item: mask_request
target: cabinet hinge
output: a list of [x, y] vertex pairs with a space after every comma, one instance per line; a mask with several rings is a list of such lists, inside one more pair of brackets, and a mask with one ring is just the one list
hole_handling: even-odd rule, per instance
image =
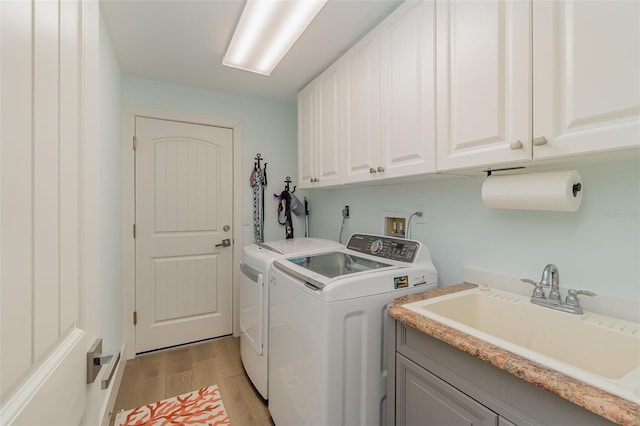
[[136, 224], [133, 224], [133, 238], [136, 238]]
[[137, 325], [137, 311], [133, 311], [133, 324], [134, 326]]
[[133, 136], [133, 150], [136, 150], [137, 148], [137, 137], [135, 136]]

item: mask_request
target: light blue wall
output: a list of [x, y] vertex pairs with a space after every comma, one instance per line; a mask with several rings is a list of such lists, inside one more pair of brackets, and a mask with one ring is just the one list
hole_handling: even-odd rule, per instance
[[[265, 193], [266, 214], [265, 219], [265, 240], [285, 239], [284, 228], [277, 223], [277, 201], [272, 195], [283, 190], [285, 177], [290, 176], [295, 184], [297, 180], [296, 107], [292, 105], [230, 95], [126, 76], [122, 78], [123, 88], [123, 103], [126, 105], [150, 107], [165, 110], [199, 114], [241, 121], [243, 134], [242, 148], [243, 180], [238, 186], [243, 192], [243, 214], [252, 217], [252, 196], [249, 179], [256, 154], [260, 152], [267, 162], [268, 186]], [[304, 223], [300, 217], [294, 219], [294, 230], [296, 238], [304, 235]], [[243, 244], [253, 243], [252, 226], [243, 226]]]
[[[586, 288], [604, 294], [640, 301], [640, 163], [636, 160], [571, 166], [583, 176], [585, 193], [581, 207], [577, 213], [491, 210], [482, 205], [480, 194], [483, 177], [437, 179], [417, 183], [301, 191], [299, 197], [307, 195], [311, 204], [311, 235], [337, 240], [341, 221], [341, 210], [344, 205], [351, 205], [351, 217], [345, 229], [345, 237], [354, 232], [382, 233], [384, 211], [412, 212], [419, 203], [426, 208], [426, 224], [412, 224], [412, 236], [430, 247], [443, 286], [462, 282], [464, 266], [472, 266], [500, 273], [537, 279], [546, 263], [556, 263], [560, 269], [562, 287]], [[251, 194], [248, 181], [255, 154], [260, 151], [269, 163], [269, 194], [281, 191], [283, 178], [289, 174], [296, 181], [297, 171], [295, 106], [252, 99], [129, 77], [123, 77], [123, 103], [241, 120], [243, 125], [243, 214], [251, 214]], [[284, 238], [283, 228], [276, 223], [276, 201], [268, 195], [265, 240]], [[294, 218], [295, 236], [303, 236], [302, 218]], [[244, 228], [244, 244], [252, 242], [251, 226]]]
[[311, 235], [337, 239], [343, 205], [350, 205], [351, 218], [344, 231], [348, 235], [355, 232], [383, 233], [383, 211], [413, 212], [418, 203], [425, 206], [426, 224], [412, 224], [412, 237], [424, 243], [430, 248], [443, 286], [463, 282], [463, 267], [469, 266], [520, 277], [539, 279], [543, 267], [550, 262], [559, 266], [562, 288], [591, 289], [597, 293], [640, 301], [640, 161], [630, 160], [569, 167], [578, 170], [583, 179], [585, 192], [580, 209], [576, 213], [497, 210], [486, 208], [481, 200], [481, 187], [484, 177], [454, 178], [396, 185], [309, 191]]
[[122, 202], [121, 181], [122, 169], [121, 138], [122, 126], [121, 85], [119, 65], [112, 46], [108, 32], [101, 17], [100, 22], [99, 45], [99, 115], [100, 139], [100, 300], [103, 347], [105, 351], [120, 350], [123, 340], [122, 308], [123, 304], [122, 275]]

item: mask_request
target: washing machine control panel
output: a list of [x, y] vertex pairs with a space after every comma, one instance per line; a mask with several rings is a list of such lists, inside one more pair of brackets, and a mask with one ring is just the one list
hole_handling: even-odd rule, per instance
[[348, 249], [382, 258], [409, 263], [413, 263], [419, 251], [420, 243], [416, 241], [409, 240], [384, 236], [361, 234], [353, 234], [346, 245]]

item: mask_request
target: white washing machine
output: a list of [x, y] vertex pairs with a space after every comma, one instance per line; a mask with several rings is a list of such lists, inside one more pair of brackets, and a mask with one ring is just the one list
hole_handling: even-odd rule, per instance
[[386, 363], [384, 334], [387, 302], [406, 294], [420, 292], [437, 287], [438, 277], [428, 249], [417, 241], [355, 233], [348, 241], [346, 248], [303, 256], [283, 256], [274, 260], [270, 282], [271, 289], [270, 300], [269, 408], [276, 426], [327, 425], [383, 425], [386, 395]]
[[241, 356], [244, 367], [255, 387], [266, 400], [268, 397], [268, 354], [269, 338], [268, 334], [269, 326], [269, 273], [274, 258], [284, 255], [315, 252], [332, 248], [344, 247], [335, 241], [315, 238], [295, 238], [264, 243], [247, 245], [243, 249], [240, 267], [241, 271], [239, 296], [241, 337], [240, 342]]

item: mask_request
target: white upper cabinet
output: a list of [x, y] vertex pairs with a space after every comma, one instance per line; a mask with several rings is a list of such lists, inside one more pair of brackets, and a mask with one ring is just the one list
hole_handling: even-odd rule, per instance
[[633, 0], [605, 1], [487, 0], [406, 1], [299, 95], [300, 187], [324, 186], [470, 168], [505, 166], [542, 159], [636, 147], [640, 147], [640, 2]]
[[435, 19], [434, 2], [407, 1], [403, 4], [372, 32], [345, 55], [345, 154], [344, 183], [357, 182], [435, 172]]
[[298, 130], [298, 187], [303, 188], [313, 187], [316, 177], [316, 166], [315, 162], [316, 158], [315, 149], [317, 141], [316, 123], [316, 114], [317, 110], [316, 99], [317, 95], [316, 82], [313, 82], [298, 93], [297, 100]]
[[640, 146], [640, 1], [593, 1], [557, 2], [535, 1], [533, 5], [534, 36], [533, 40], [534, 56], [534, 159]]
[[343, 69], [340, 63], [336, 63], [298, 94], [298, 153], [299, 175], [298, 186], [302, 188], [323, 187], [342, 184], [342, 160], [343, 114], [342, 91]]
[[[483, 1], [442, 1], [437, 3], [438, 52], [437, 143], [439, 171], [478, 166], [492, 166], [513, 162], [566, 156], [640, 146], [640, 3], [636, 1], [547, 1], [519, 2]], [[532, 3], [533, 16], [529, 12]]]
[[373, 31], [352, 48], [343, 58], [345, 70], [344, 110], [344, 154], [345, 158], [344, 177], [344, 182], [356, 182], [377, 179], [378, 169], [381, 165], [380, 158], [380, 89], [379, 54], [379, 31]]
[[386, 178], [434, 172], [436, 166], [435, 127], [435, 2], [407, 2], [380, 25], [381, 123], [381, 142], [380, 161], [384, 171], [381, 175]]
[[530, 43], [531, 25], [530, 3], [525, 1], [483, 1], [438, 1], [436, 5], [437, 36], [437, 166], [439, 170], [445, 170], [531, 159], [532, 112], [531, 76], [532, 72]]
[[342, 183], [343, 131], [343, 95], [342, 91], [344, 71], [341, 62], [326, 71], [318, 81], [317, 89], [318, 95], [317, 99], [318, 105], [318, 142], [316, 150], [317, 160], [316, 159], [318, 184], [322, 186], [331, 186]]

